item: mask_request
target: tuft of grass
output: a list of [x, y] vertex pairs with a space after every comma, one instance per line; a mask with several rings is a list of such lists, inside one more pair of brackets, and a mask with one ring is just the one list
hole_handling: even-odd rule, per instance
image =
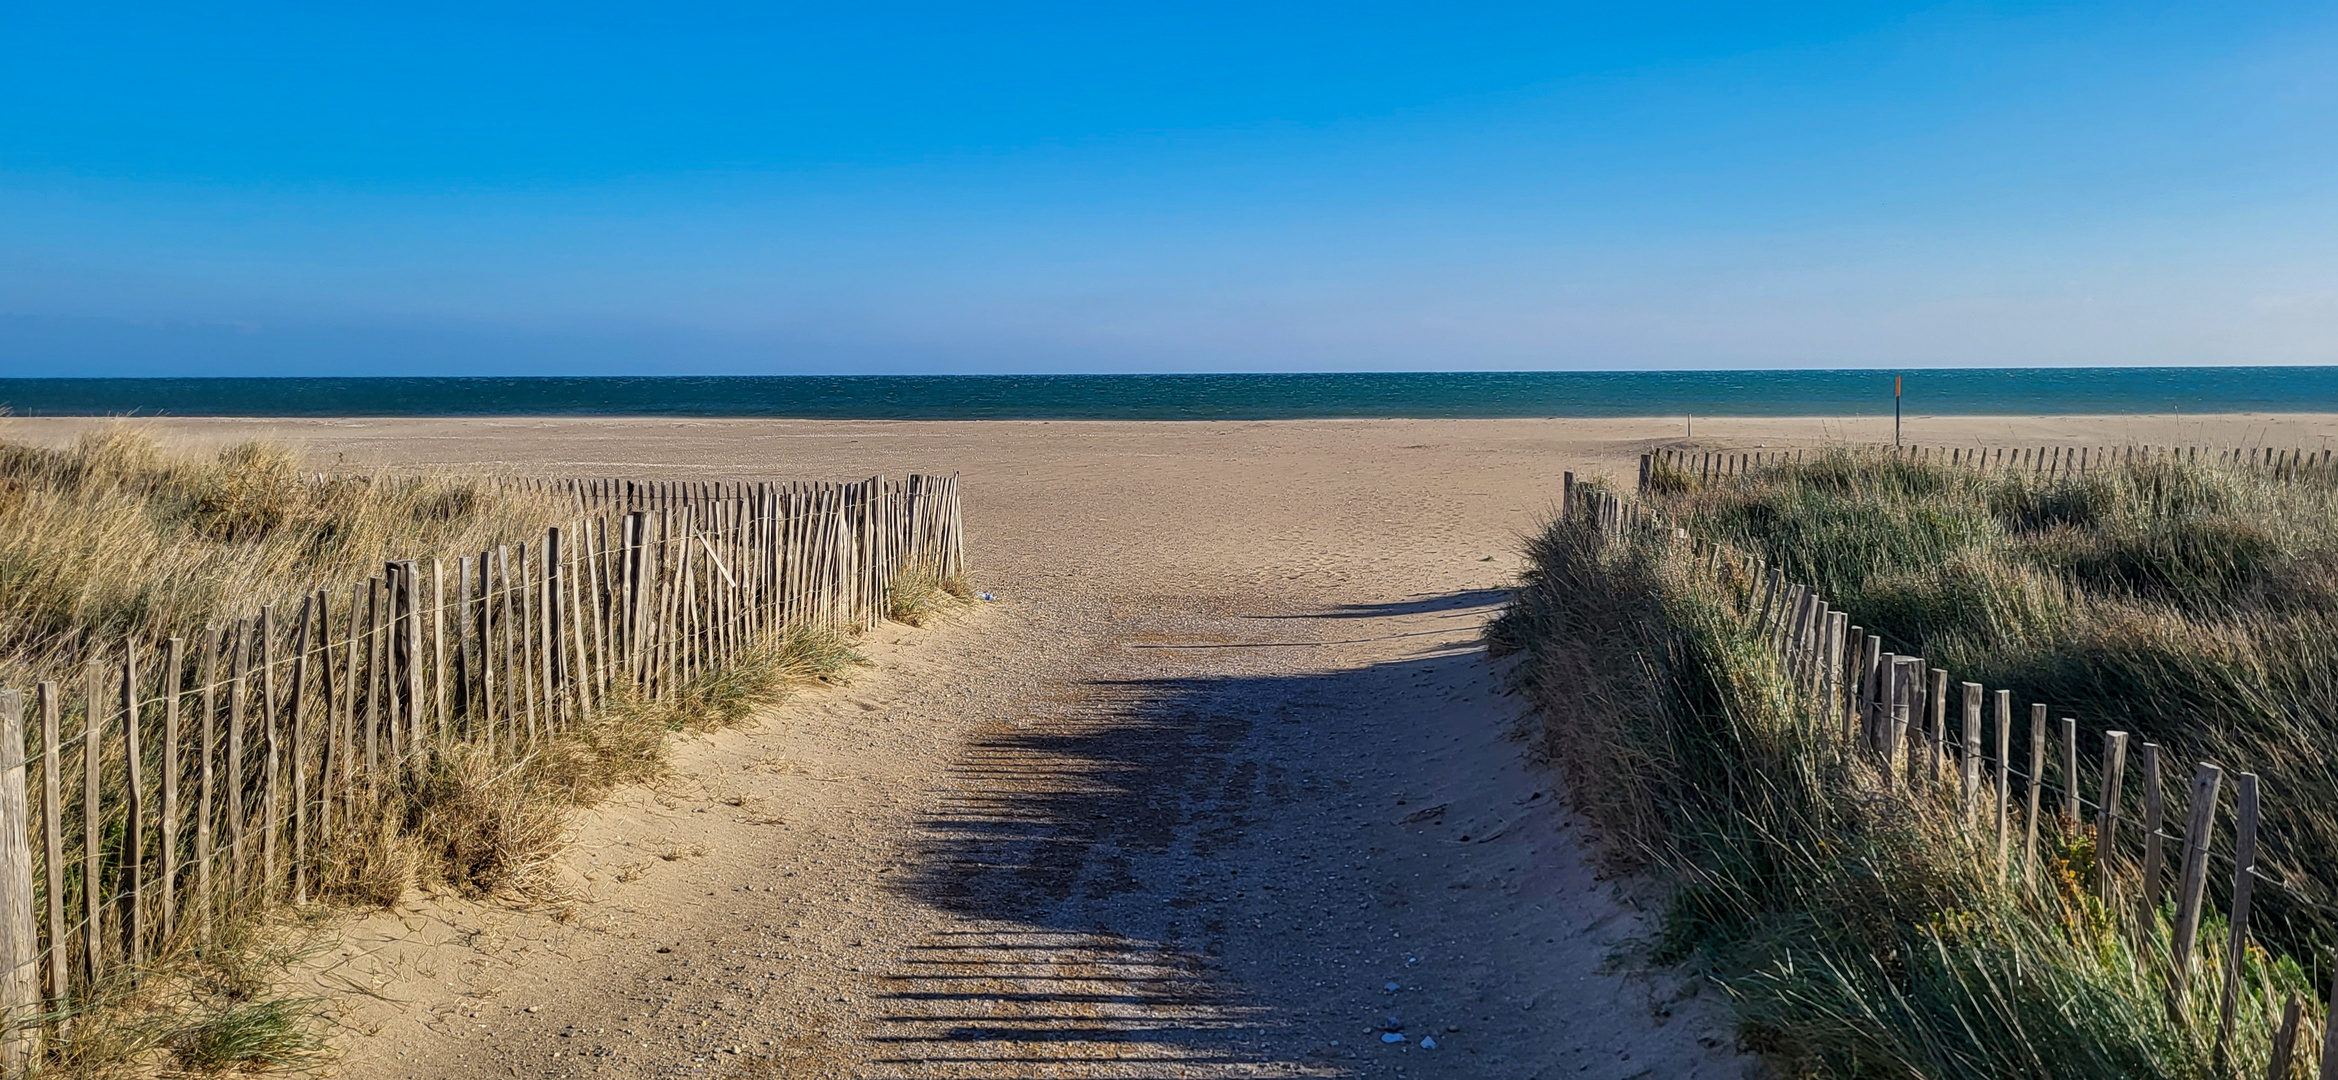
[[574, 790], [551, 782], [538, 756], [525, 757], [516, 762], [500, 762], [473, 747], [459, 745], [418, 760], [400, 797], [406, 819], [399, 833], [421, 852], [421, 868], [465, 896], [480, 897], [503, 895], [523, 899], [544, 899], [552, 890], [551, 861], [560, 849]]
[[1657, 455], [1650, 459], [1646, 490], [1668, 494], [1680, 494], [1695, 490], [1699, 485], [1699, 478], [1694, 474]]
[[972, 598], [971, 589], [961, 577], [940, 575], [920, 569], [899, 574], [887, 586], [887, 618], [918, 628], [924, 626], [944, 612], [961, 605]]
[[279, 975], [318, 951], [323, 941], [313, 920], [284, 920], [245, 908], [218, 913], [215, 932], [195, 947], [166, 957], [135, 985], [113, 980], [62, 1014], [40, 1018], [54, 1030], [70, 1031], [37, 1073], [42, 1077], [103, 1078], [313, 1069], [330, 1061], [321, 1000], [278, 992]]
[[775, 642], [752, 649], [727, 666], [701, 675], [684, 686], [677, 702], [668, 707], [666, 723], [674, 731], [703, 731], [735, 725], [745, 720], [756, 707], [781, 699], [793, 688], [810, 682], [843, 682], [851, 666], [866, 662], [846, 634], [830, 629], [803, 625], [792, 629]]
[[[1992, 834], [1966, 832], [1950, 805], [1887, 791], [1870, 761], [1842, 740], [1838, 719], [1812, 714], [1747, 616], [1758, 603], [1757, 582], [1710, 571], [1683, 546], [1652, 536], [1611, 541], [1576, 519], [1552, 523], [1527, 542], [1528, 565], [1512, 602], [1486, 629], [1489, 648], [1518, 657], [1511, 676], [1538, 711], [1551, 755], [1571, 777], [1570, 796], [1611, 841], [1609, 859], [1652, 872], [1671, 889], [1657, 957], [1695, 965], [1720, 984], [1740, 1012], [1742, 1038], [1791, 1076], [1945, 1078], [2183, 1078], [2265, 1074], [2272, 1025], [2287, 994], [2313, 1001], [2317, 982], [2280, 944], [2292, 921], [2246, 952], [2233, 1061], [2217, 1069], [2206, 1041], [2215, 1028], [2225, 931], [2204, 927], [2183, 1010], [2170, 1009], [2169, 913], [2107, 908], [2094, 897], [2092, 827], [2045, 822], [2039, 873], [1999, 875]], [[2050, 492], [2030, 478], [1986, 476], [1832, 457], [1668, 499], [1693, 527], [1766, 552], [1794, 578], [1818, 581], [1861, 622], [1882, 626], [1904, 650], [1948, 657], [1957, 677], [2008, 686], [2003, 671], [2049, 671], [2092, 694], [2049, 697], [2059, 714], [2125, 719], [2135, 713], [2094, 711], [2135, 685], [2213, 703], [2267, 654], [2253, 627], [2270, 609], [2211, 605], [2217, 620], [2130, 586], [2089, 587], [2054, 543], [2099, 550], [2102, 530], [2155, 529], [2135, 502], [2154, 487], [2147, 476]], [[2162, 478], [2192, 506], [2261, 507], [2238, 519], [2280, 539], [2290, 556], [2309, 551], [2318, 492], [2264, 490], [2247, 476]], [[2331, 806], [2273, 787], [2278, 814], [2316, 818]], [[2270, 776], [2326, 765], [2240, 756]]]
[[213, 1074], [229, 1071], [265, 1071], [295, 1069], [322, 1060], [325, 1045], [315, 1032], [312, 1006], [308, 1002], [279, 998], [232, 1004], [201, 1012], [174, 1032], [169, 1042], [178, 1066], [185, 1071]]

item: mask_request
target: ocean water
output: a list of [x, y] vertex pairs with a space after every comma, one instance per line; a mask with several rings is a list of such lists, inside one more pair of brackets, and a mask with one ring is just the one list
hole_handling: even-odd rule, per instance
[[2338, 411], [2338, 367], [2252, 368], [1961, 369], [1907, 371], [1810, 371], [894, 376], [67, 379], [0, 378], [0, 407], [15, 415], [368, 416], [606, 415], [869, 419], [1121, 419], [1138, 420], [1839, 415], [1889, 415], [1895, 375], [1903, 377], [1909, 415]]

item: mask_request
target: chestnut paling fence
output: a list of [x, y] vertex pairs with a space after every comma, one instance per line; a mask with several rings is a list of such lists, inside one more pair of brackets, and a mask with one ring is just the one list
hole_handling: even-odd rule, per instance
[[[2257, 864], [2262, 792], [2255, 773], [2231, 774], [2231, 840], [2220, 844], [2218, 826], [2228, 770], [2214, 762], [2195, 762], [2188, 781], [2156, 743], [2136, 744], [2131, 780], [2129, 732], [2099, 731], [2099, 763], [2081, 752], [2081, 721], [2066, 716], [2053, 724], [2047, 704], [2029, 703], [2026, 745], [2016, 746], [2012, 692], [1959, 681], [1923, 657], [1889, 652], [1882, 635], [1854, 623], [1814, 588], [1790, 581], [1759, 555], [1692, 534], [1660, 509], [1564, 474], [1561, 515], [1582, 515], [1611, 540], [1640, 536], [1682, 545], [1706, 571], [1750, 579], [1742, 616], [1758, 631], [1787, 674], [1806, 716], [1867, 762], [1865, 775], [1915, 810], [1951, 814], [1976, 855], [2000, 881], [2040, 874], [2040, 828], [2069, 834], [2091, 827], [2095, 855], [2090, 891], [2147, 939], [2157, 919], [2168, 917], [2168, 1007], [2179, 1016], [2197, 1013], [2192, 997], [2203, 974], [2216, 987], [2214, 1018], [2203, 1032], [2219, 1071], [2233, 1070], [2255, 891], [2287, 888]], [[2299, 1055], [2310, 1004], [2290, 998], [2268, 1032], [2264, 1077], [2282, 1080], [2307, 1067], [2322, 1080], [2338, 1077], [2338, 975], [2323, 1006], [2318, 1063]], [[1710, 455], [1668, 451], [1641, 455], [1640, 480], [1643, 492], [1669, 467], [1710, 482], [1802, 459], [1799, 451]], [[2171, 450], [2138, 460], [2201, 460], [2292, 475], [2329, 466], [2328, 454]], [[1868, 452], [1939, 465], [2050, 471], [2026, 452], [2012, 459], [1982, 452], [1930, 455], [1913, 447], [1883, 447]], [[2200, 972], [2202, 920], [2214, 915], [2210, 876], [2229, 875], [2226, 941], [2217, 972]], [[2127, 456], [2072, 454], [2058, 466], [2064, 472], [2123, 463]]]
[[136, 982], [152, 962], [203, 940], [231, 905], [310, 901], [336, 844], [385, 825], [380, 810], [402, 771], [427, 753], [458, 743], [514, 761], [621, 697], [672, 702], [695, 678], [802, 628], [864, 630], [886, 616], [889, 593], [905, 575], [951, 580], [964, 572], [959, 486], [954, 474], [845, 483], [657, 482], [576, 479], [503, 481], [573, 500], [578, 518], [523, 546], [449, 558], [389, 562], [370, 580], [313, 590], [291, 611], [263, 605], [249, 618], [159, 643], [132, 639], [94, 650], [79, 670], [0, 694], [0, 1072], [13, 1075], [55, 1048], [78, 1008]]
[[[2018, 471], [2053, 476], [2157, 462], [2209, 463], [2226, 467], [2260, 469], [2282, 477], [2306, 475], [2338, 476], [2332, 450], [2276, 447], [2228, 448], [2127, 445], [2117, 446], [1957, 447], [1906, 445], [1870, 448], [1870, 452], [1888, 455], [1917, 464]], [[1766, 466], [1805, 460], [1807, 449], [1691, 451], [1667, 448], [1641, 456], [1639, 482], [1644, 492], [1659, 468], [1706, 481], [1736, 477]]]

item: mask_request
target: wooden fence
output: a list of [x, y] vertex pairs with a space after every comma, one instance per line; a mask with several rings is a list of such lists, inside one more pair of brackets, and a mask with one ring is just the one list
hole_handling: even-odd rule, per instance
[[[2052, 724], [2047, 704], [2029, 703], [2026, 754], [2014, 746], [2015, 708], [2011, 692], [1953, 680], [1950, 672], [1919, 657], [1888, 652], [1882, 635], [1855, 624], [1812, 586], [1791, 582], [1759, 556], [1691, 534], [1672, 518], [1646, 504], [1585, 485], [1566, 473], [1561, 515], [1585, 514], [1609, 538], [1648, 534], [1686, 547], [1714, 574], [1746, 575], [1754, 584], [1744, 615], [1780, 661], [1807, 713], [1846, 746], [1863, 749], [1883, 786], [1914, 804], [1952, 814], [2000, 881], [2037, 873], [2041, 823], [2070, 833], [2091, 824], [2096, 852], [2092, 890], [2107, 909], [2150, 927], [2169, 898], [2168, 877], [2174, 875], [2169, 1007], [2182, 1013], [2197, 964], [2201, 923], [2212, 905], [2207, 886], [2217, 860], [2230, 867], [2230, 905], [2212, 1050], [2219, 1071], [2228, 1070], [2243, 976], [2241, 958], [2249, 942], [2252, 898], [2258, 886], [2285, 887], [2256, 866], [2261, 792], [2256, 774], [2233, 773], [2234, 838], [2230, 849], [2215, 851], [2219, 799], [2227, 771], [2213, 762], [2196, 762], [2182, 794], [2168, 790], [2180, 766], [2149, 741], [2135, 746], [2137, 784], [2128, 781], [2130, 733], [2101, 730], [2099, 765], [2082, 756], [2080, 722], [2067, 716]], [[2271, 1080], [2287, 1080], [2298, 1050], [2303, 1007], [2292, 999], [2271, 1034]], [[2336, 973], [2327, 1000], [2318, 1078], [2338, 1080], [2338, 992]], [[2214, 459], [2249, 466], [2251, 458], [2235, 454]], [[1656, 463], [1651, 454], [1640, 462], [1644, 482]]]
[[964, 572], [957, 477], [914, 476], [852, 483], [663, 483], [517, 480], [506, 482], [575, 498], [579, 518], [526, 545], [457, 557], [389, 562], [370, 580], [310, 591], [292, 612], [262, 605], [252, 616], [187, 639], [119, 642], [66, 677], [0, 693], [0, 1022], [0, 1073], [13, 1076], [44, 1055], [86, 1002], [135, 983], [147, 962], [202, 940], [228, 906], [309, 901], [336, 845], [382, 826], [381, 801], [411, 764], [452, 743], [515, 761], [619, 698], [673, 701], [693, 679], [803, 627], [859, 631], [886, 617], [889, 591], [903, 574], [952, 579]]
[[[2052, 476], [2154, 462], [2209, 463], [2229, 467], [2262, 469], [2283, 476], [2306, 474], [2335, 476], [2332, 451], [2269, 447], [2229, 448], [2134, 446], [1947, 447], [1907, 445], [1862, 448], [1864, 452], [1880, 454], [1919, 464], [2021, 471]], [[1766, 466], [1805, 461], [1808, 449], [1696, 451], [1665, 449], [1642, 455], [1639, 482], [1644, 492], [1655, 471], [1661, 469], [1707, 481], [1735, 477]]]

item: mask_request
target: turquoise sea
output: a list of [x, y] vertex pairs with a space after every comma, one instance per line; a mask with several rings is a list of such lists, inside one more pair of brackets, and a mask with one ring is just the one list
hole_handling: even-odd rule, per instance
[[0, 407], [15, 415], [170, 415], [197, 416], [623, 415], [862, 419], [1102, 419], [1171, 420], [1406, 417], [1423, 418], [1830, 415], [1889, 415], [1895, 377], [1903, 377], [1909, 415], [2338, 411], [2338, 367], [2227, 368], [1961, 369], [1946, 370], [1268, 374], [909, 376], [59, 379], [0, 378]]

